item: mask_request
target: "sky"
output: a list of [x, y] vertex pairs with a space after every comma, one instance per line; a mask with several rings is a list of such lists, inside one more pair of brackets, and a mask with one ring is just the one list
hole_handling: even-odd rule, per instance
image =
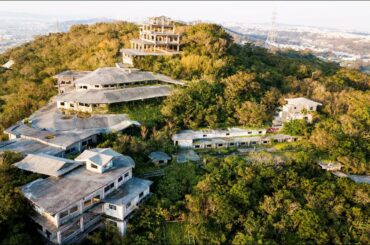
[[243, 1], [144, 1], [121, 1], [36, 1], [0, 1], [0, 12], [8, 12], [27, 13], [41, 15], [46, 15], [52, 18], [61, 20], [72, 19], [81, 19], [102, 17], [135, 21], [140, 21], [149, 16], [165, 15], [177, 20], [191, 21], [196, 20], [210, 21], [218, 23], [224, 23], [229, 22], [250, 24], [255, 23], [270, 23], [274, 9], [276, 7], [276, 22], [282, 24], [313, 26], [364, 31], [370, 32], [370, 1], [326, 1]]

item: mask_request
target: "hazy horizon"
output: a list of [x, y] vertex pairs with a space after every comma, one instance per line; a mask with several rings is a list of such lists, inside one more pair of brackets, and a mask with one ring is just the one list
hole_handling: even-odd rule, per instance
[[219, 23], [231, 22], [248, 24], [257, 23], [270, 23], [272, 18], [272, 13], [275, 7], [277, 13], [276, 22], [280, 24], [323, 27], [341, 29], [349, 29], [370, 32], [370, 2], [311, 2], [285, 1], [273, 2], [269, 1], [259, 2], [238, 2], [192, 1], [171, 2], [161, 1], [134, 1], [128, 2], [108, 1], [104, 2], [94, 1], [60, 1], [56, 2], [36, 1], [13, 2], [9, 1], [0, 2], [0, 12], [23, 13], [37, 15], [41, 15], [63, 21], [66, 20], [96, 18], [108, 18], [133, 21], [141, 21], [148, 16], [165, 15], [175, 19], [187, 21], [201, 20]]

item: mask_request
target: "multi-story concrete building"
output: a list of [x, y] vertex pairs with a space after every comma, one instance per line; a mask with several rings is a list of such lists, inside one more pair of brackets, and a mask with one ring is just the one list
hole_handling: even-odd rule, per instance
[[147, 19], [149, 20], [140, 27], [140, 34], [138, 39], [132, 39], [130, 42], [131, 48], [127, 49], [127, 48], [121, 50], [123, 57], [123, 63], [126, 64], [133, 65], [133, 56], [157, 55], [161, 55], [176, 54], [180, 52], [180, 34], [176, 33], [175, 28], [175, 24], [170, 18], [163, 16], [159, 17], [152, 17]]
[[273, 125], [276, 126], [282, 126], [283, 123], [293, 120], [298, 119], [304, 119], [308, 122], [312, 122], [312, 112], [316, 111], [318, 107], [322, 105], [323, 104], [304, 98], [301, 97], [299, 98], [284, 99], [287, 101], [287, 104], [282, 107], [282, 109], [274, 119], [273, 121]]
[[[107, 112], [108, 105], [133, 101], [139, 101], [156, 98], [162, 98], [171, 94], [173, 85], [183, 86], [184, 83], [161, 74], [157, 74], [150, 72], [141, 71], [137, 69], [130, 68], [108, 67], [103, 67], [91, 72], [86, 75], [79, 78], [74, 81], [74, 88], [67, 93], [60, 94], [57, 98], [57, 105], [58, 109], [87, 112]], [[59, 79], [58, 84], [62, 81]]]
[[126, 229], [128, 215], [138, 207], [139, 202], [149, 195], [149, 188], [152, 182], [147, 180], [132, 177], [132, 168], [136, 165], [131, 157], [120, 154], [110, 149], [92, 149], [84, 152], [73, 161], [62, 158], [52, 157], [45, 155], [30, 155], [14, 165], [22, 169], [51, 176], [44, 179], [40, 178], [22, 187], [23, 194], [32, 204], [36, 212], [32, 217], [33, 221], [37, 224], [38, 231], [49, 241], [59, 244], [66, 244], [78, 241], [88, 233], [102, 225], [105, 219], [114, 224], [123, 235]]

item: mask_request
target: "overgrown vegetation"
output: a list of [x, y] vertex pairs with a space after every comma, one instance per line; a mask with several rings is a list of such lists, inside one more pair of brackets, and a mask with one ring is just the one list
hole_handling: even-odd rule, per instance
[[[137, 67], [189, 81], [188, 86], [180, 89], [161, 103], [143, 103], [110, 108], [114, 113], [123, 112], [144, 123], [140, 130], [131, 134], [114, 134], [105, 136], [99, 147], [109, 147], [134, 157], [138, 168], [148, 166], [147, 154], [154, 150], [163, 150], [170, 154], [176, 151], [169, 136], [179, 128], [220, 127], [243, 125], [249, 127], [268, 126], [277, 107], [282, 106], [284, 97], [295, 96], [307, 97], [322, 103], [323, 107], [314, 116], [314, 123], [310, 125], [300, 121], [293, 121], [284, 127], [284, 132], [302, 136], [303, 141], [290, 145], [282, 144], [280, 150], [289, 150], [290, 155], [284, 156], [285, 166], [276, 165], [265, 156], [253, 155], [248, 163], [244, 158], [210, 159], [203, 170], [191, 164], [179, 165], [173, 164], [166, 168], [166, 175], [156, 179], [152, 190], [154, 194], [130, 221], [129, 232], [125, 239], [118, 238], [110, 229], [97, 232], [87, 240], [92, 244], [154, 244], [168, 243], [162, 234], [165, 230], [177, 229], [188, 232], [185, 241], [200, 244], [321, 244], [325, 243], [346, 244], [369, 244], [369, 189], [367, 185], [355, 184], [349, 180], [336, 178], [318, 168], [316, 162], [319, 157], [337, 161], [343, 164], [345, 173], [369, 174], [370, 146], [370, 79], [368, 75], [319, 60], [310, 54], [291, 51], [272, 53], [262, 48], [249, 44], [242, 46], [233, 43], [230, 36], [219, 26], [210, 23], [182, 27], [183, 54], [174, 56], [143, 57], [135, 60]], [[65, 69], [90, 70], [102, 66], [111, 66], [119, 60], [119, 49], [128, 43], [129, 39], [137, 35], [137, 27], [132, 23], [117, 23], [75, 26], [67, 33], [59, 33], [37, 38], [31, 42], [10, 50], [0, 56], [0, 64], [11, 58], [17, 63], [9, 70], [0, 70], [0, 128], [4, 129], [44, 105], [55, 92], [52, 76]], [[0, 244], [24, 244], [31, 241], [35, 243], [34, 231], [29, 231], [25, 216], [29, 211], [17, 188], [35, 177], [10, 167], [15, 160], [6, 155], [0, 169]], [[175, 221], [174, 228], [170, 228], [169, 221]], [[184, 241], [172, 239], [175, 243]]]
[[28, 215], [33, 213], [30, 205], [20, 192], [19, 186], [23, 185], [36, 179], [38, 176], [34, 174], [29, 174], [16, 168], [12, 164], [22, 159], [22, 156], [18, 154], [8, 152], [4, 152], [0, 157], [0, 234], [0, 244], [27, 244], [31, 245], [36, 244], [42, 244], [39, 236], [34, 225], [29, 220]]

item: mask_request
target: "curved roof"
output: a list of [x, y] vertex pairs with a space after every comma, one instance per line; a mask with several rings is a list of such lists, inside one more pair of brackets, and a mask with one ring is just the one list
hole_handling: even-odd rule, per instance
[[13, 164], [18, 168], [28, 171], [45, 175], [53, 176], [58, 177], [76, 168], [82, 164], [72, 160], [48, 155], [46, 154], [29, 154], [21, 161]]
[[141, 71], [136, 70], [119, 68], [115, 67], [102, 67], [104, 68], [99, 68], [92, 72], [80, 78], [75, 80], [75, 84], [92, 85], [106, 85], [111, 84], [130, 83], [144, 81], [160, 81], [173, 84], [184, 85], [184, 83], [173, 79], [167, 76], [160, 74], [155, 74], [151, 72]]
[[84, 90], [74, 91], [69, 93], [61, 94], [57, 99], [58, 101], [73, 102], [92, 104], [106, 104], [133, 101], [153, 98], [169, 96], [172, 90], [170, 86], [166, 85], [157, 85], [153, 86], [148, 86], [136, 87], [121, 89], [105, 89], [107, 90], [100, 89]]
[[148, 157], [153, 161], [158, 160], [169, 160], [172, 158], [169, 155], [164, 152], [160, 151], [154, 151], [156, 152], [151, 152]]

